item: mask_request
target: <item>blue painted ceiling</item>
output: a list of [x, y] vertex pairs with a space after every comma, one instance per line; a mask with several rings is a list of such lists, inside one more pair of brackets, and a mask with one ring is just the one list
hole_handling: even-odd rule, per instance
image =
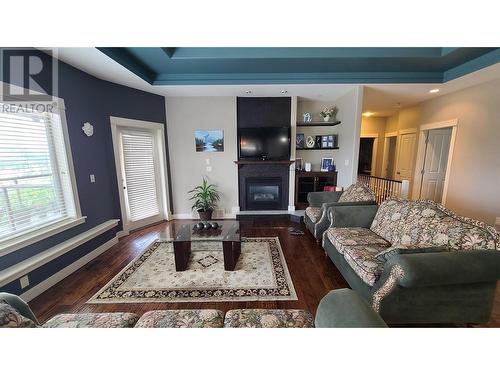
[[340, 83], [443, 83], [482, 68], [500, 62], [500, 48], [442, 48], [438, 47], [420, 48], [241, 48], [149, 47], [129, 47], [125, 48], [103, 47], [98, 49], [152, 85], [246, 84]]

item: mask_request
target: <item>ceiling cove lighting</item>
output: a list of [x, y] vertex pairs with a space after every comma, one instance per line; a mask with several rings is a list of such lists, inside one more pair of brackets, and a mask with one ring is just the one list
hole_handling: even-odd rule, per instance
[[429, 90], [429, 93], [436, 93], [440, 91], [440, 90], [436, 88], [434, 89]]
[[362, 115], [365, 117], [369, 117], [373, 115], [373, 113], [371, 112], [364, 112]]

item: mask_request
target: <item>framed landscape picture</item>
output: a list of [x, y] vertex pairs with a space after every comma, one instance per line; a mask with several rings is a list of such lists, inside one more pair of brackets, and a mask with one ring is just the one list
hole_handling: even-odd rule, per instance
[[223, 130], [195, 130], [195, 140], [196, 152], [220, 152], [224, 151], [224, 141]]

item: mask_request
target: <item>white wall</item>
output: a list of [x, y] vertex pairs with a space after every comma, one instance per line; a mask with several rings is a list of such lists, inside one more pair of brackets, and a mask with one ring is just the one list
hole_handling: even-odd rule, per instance
[[336, 102], [339, 108], [339, 112], [337, 117], [342, 123], [339, 127], [339, 149], [337, 153], [338, 186], [347, 187], [357, 180], [357, 170], [359, 154], [359, 148], [361, 124], [361, 118], [363, 95], [362, 87], [357, 87], [340, 98]]
[[[192, 204], [188, 199], [188, 191], [201, 182], [202, 177], [206, 176], [210, 182], [218, 186], [221, 196], [219, 207], [225, 210], [226, 215], [230, 214], [233, 207], [238, 206], [238, 180], [237, 167], [234, 163], [237, 157], [236, 97], [167, 97], [167, 129], [169, 140], [169, 151], [171, 171], [173, 204], [172, 208], [174, 217], [185, 217], [190, 214]], [[196, 152], [195, 148], [194, 133], [196, 129], [222, 129], [224, 133], [224, 152]], [[210, 160], [212, 171], [207, 173], [206, 159]]]
[[500, 217], [500, 120], [500, 80], [495, 80], [420, 103], [420, 123], [425, 124], [458, 118], [458, 127], [450, 174], [447, 197], [446, 206], [460, 214], [482, 220], [493, 225], [496, 217]]

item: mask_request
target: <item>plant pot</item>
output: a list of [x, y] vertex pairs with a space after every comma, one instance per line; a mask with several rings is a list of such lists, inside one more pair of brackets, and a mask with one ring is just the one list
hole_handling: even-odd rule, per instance
[[329, 122], [330, 120], [330, 116], [325, 116], [327, 117], [323, 117], [324, 122]]
[[211, 220], [213, 212], [213, 210], [198, 210], [199, 215], [200, 219], [200, 220], [205, 221]]

